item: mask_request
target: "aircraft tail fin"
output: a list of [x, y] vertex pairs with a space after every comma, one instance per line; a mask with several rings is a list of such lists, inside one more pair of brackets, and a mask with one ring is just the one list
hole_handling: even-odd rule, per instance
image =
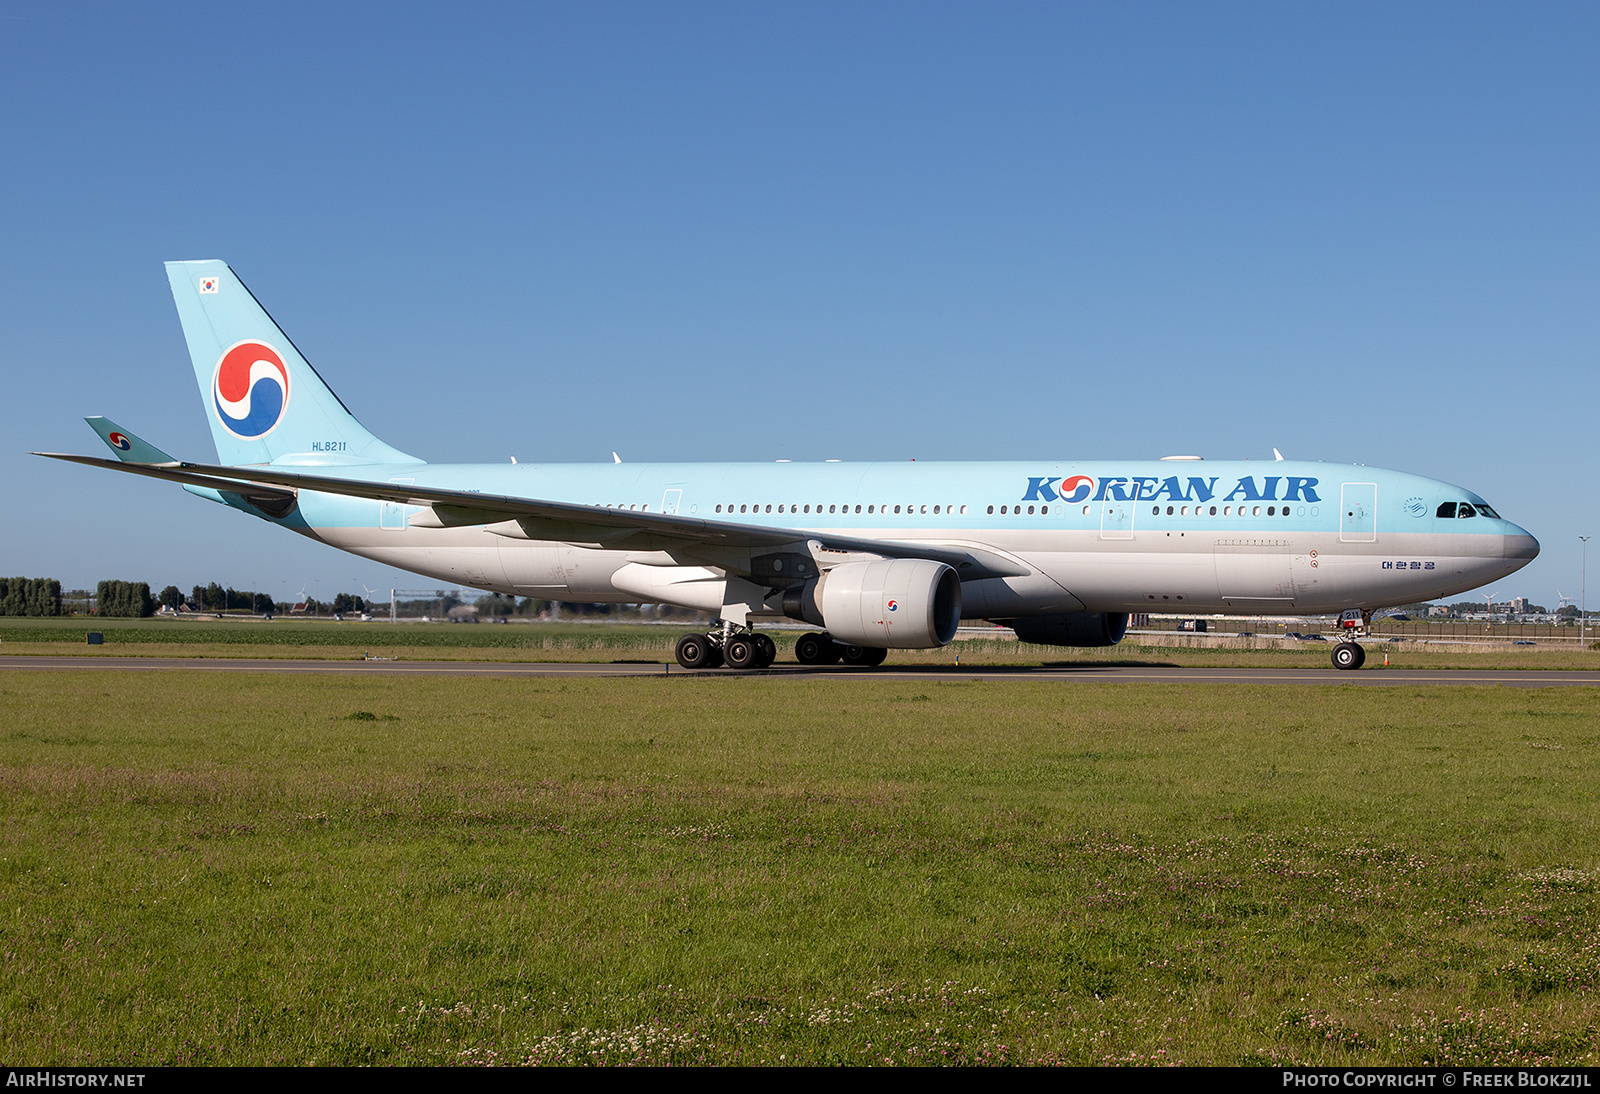
[[93, 430], [112, 448], [118, 459], [126, 463], [147, 464], [167, 464], [176, 465], [179, 461], [103, 416], [93, 416], [84, 418]]
[[423, 462], [383, 443], [358, 422], [228, 266], [220, 260], [166, 262], [168, 276], [221, 464], [355, 465]]

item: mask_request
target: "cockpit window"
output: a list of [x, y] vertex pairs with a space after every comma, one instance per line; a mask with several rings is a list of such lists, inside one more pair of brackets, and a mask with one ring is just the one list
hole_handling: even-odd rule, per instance
[[1457, 516], [1462, 519], [1471, 518], [1477, 515], [1471, 503], [1460, 503], [1458, 510]]
[[1501, 519], [1497, 513], [1489, 506], [1485, 504], [1477, 504], [1476, 508], [1479, 513], [1485, 517], [1492, 519]]
[[1457, 503], [1453, 502], [1446, 502], [1439, 505], [1436, 514], [1436, 518], [1455, 518]]

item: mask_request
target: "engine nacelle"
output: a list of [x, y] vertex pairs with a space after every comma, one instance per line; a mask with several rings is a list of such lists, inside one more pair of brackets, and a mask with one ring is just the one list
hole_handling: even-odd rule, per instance
[[817, 579], [787, 591], [782, 599], [785, 615], [824, 627], [838, 642], [865, 647], [892, 648], [938, 648], [954, 639], [961, 615], [960, 578], [950, 566], [930, 560], [902, 559], [845, 564], [832, 568]]
[[1090, 611], [1033, 617], [1021, 617], [1004, 622], [1014, 630], [1021, 641], [1036, 644], [1075, 647], [1093, 647], [1117, 645], [1125, 635], [1129, 620], [1128, 614]]

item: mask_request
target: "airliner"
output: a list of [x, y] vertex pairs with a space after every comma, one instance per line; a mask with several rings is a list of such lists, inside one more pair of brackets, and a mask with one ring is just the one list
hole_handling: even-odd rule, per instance
[[879, 665], [890, 649], [929, 649], [950, 644], [963, 618], [1002, 623], [1027, 642], [1082, 647], [1114, 645], [1125, 636], [1130, 613], [1340, 614], [1346, 637], [1331, 648], [1335, 667], [1359, 669], [1372, 611], [1464, 592], [1514, 573], [1538, 555], [1538, 541], [1471, 491], [1438, 480], [1370, 467], [1284, 460], [1218, 462], [1184, 454], [1146, 461], [774, 463], [432, 464], [387, 445], [360, 424], [227, 264], [210, 260], [167, 263], [167, 273], [218, 455], [214, 465], [177, 460], [103, 416], [87, 418], [115, 458], [48, 453], [41, 455], [180, 483], [188, 492], [363, 557], [434, 578], [503, 594], [561, 601], [669, 604], [711, 613], [720, 626], [679, 640], [675, 657], [686, 668], [764, 669], [776, 653], [760, 622], [788, 618], [814, 625], [794, 646], [801, 664]]

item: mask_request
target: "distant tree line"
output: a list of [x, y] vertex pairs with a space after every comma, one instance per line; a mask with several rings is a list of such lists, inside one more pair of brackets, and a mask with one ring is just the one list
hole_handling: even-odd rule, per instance
[[275, 602], [269, 595], [254, 591], [225, 588], [214, 582], [205, 586], [195, 585], [186, 601], [176, 586], [169, 586], [163, 589], [159, 597], [159, 602], [174, 612], [186, 602], [191, 609], [224, 612], [232, 610], [247, 610], [259, 614], [270, 614], [277, 610]]
[[147, 617], [154, 614], [156, 603], [146, 582], [100, 581], [97, 586], [96, 597], [96, 613], [103, 617], [121, 617], [134, 618]]
[[57, 616], [61, 614], [62, 591], [60, 582], [56, 579], [15, 577], [11, 578], [0, 578], [0, 615], [13, 616]]
[[[65, 599], [67, 614], [91, 609], [101, 616], [139, 618], [151, 616], [159, 606], [174, 612], [186, 606], [189, 610], [215, 612], [245, 611], [268, 616], [288, 609], [264, 593], [221, 586], [218, 582], [194, 586], [187, 596], [176, 585], [168, 585], [153, 597], [146, 582], [100, 581], [91, 602], [88, 590], [70, 590], [64, 597], [60, 582], [54, 578], [0, 578], [0, 616], [60, 616]], [[650, 606], [563, 602], [489, 594], [471, 603], [479, 618], [587, 618], [645, 614], [653, 618], [695, 618], [696, 611], [661, 605]], [[350, 593], [339, 593], [328, 603], [307, 597], [301, 609], [307, 614], [356, 614], [389, 607]], [[444, 616], [465, 603], [456, 591], [440, 590], [437, 598], [399, 601], [396, 606], [401, 617]]]

